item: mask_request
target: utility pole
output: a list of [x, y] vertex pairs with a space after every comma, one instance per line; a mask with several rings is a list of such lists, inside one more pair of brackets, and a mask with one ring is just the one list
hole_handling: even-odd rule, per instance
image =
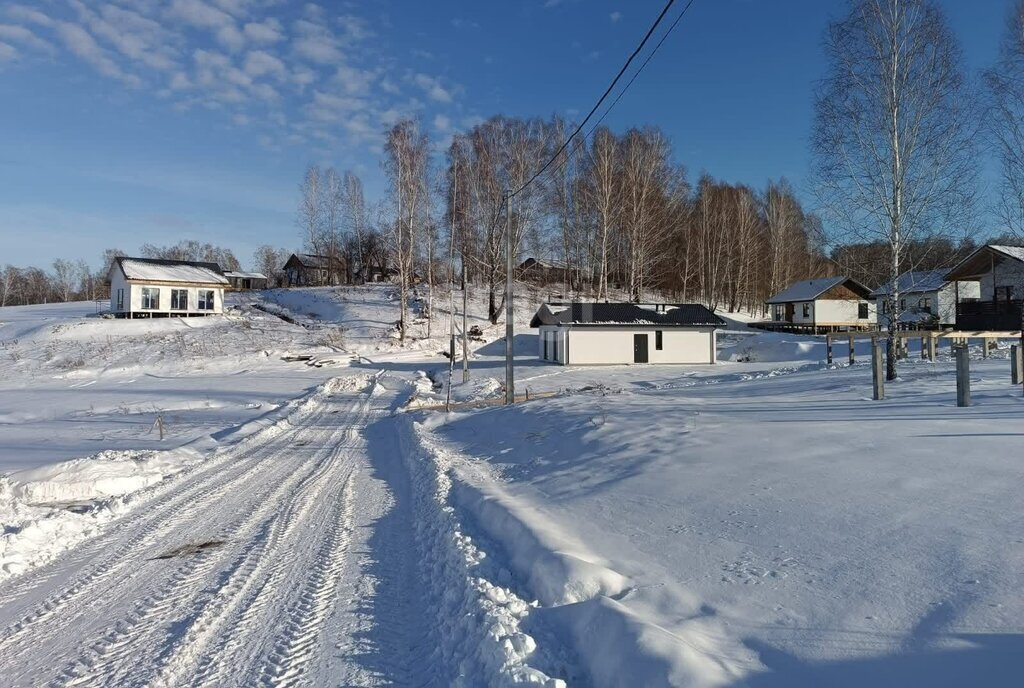
[[[468, 287], [465, 249], [464, 244], [461, 251], [462, 285], [462, 359], [463, 383], [468, 383], [470, 379], [468, 357], [468, 326], [467, 317]], [[463, 244], [466, 242], [463, 237]]]
[[512, 195], [510, 191], [506, 190], [505, 195], [507, 224], [506, 235], [506, 385], [505, 404], [514, 404], [515, 399], [514, 380], [513, 344], [514, 329], [513, 320], [513, 242], [511, 214], [511, 203]]

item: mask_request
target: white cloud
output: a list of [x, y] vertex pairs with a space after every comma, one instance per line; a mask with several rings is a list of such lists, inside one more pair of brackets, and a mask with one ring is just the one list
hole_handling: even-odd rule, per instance
[[341, 65], [336, 71], [334, 78], [334, 82], [341, 86], [347, 94], [363, 94], [368, 91], [375, 78], [375, 74], [371, 71], [354, 68], [346, 65]]
[[226, 25], [219, 29], [216, 34], [218, 41], [229, 50], [236, 53], [244, 47], [246, 40], [242, 32], [234, 25]]
[[238, 113], [232, 116], [232, 122], [238, 126], [245, 126], [250, 125], [251, 121], [250, 117], [242, 113]]
[[44, 52], [51, 56], [56, 55], [56, 50], [53, 45], [37, 36], [31, 31], [22, 26], [5, 24], [0, 24], [0, 38], [11, 43], [16, 43], [27, 46], [39, 51]]
[[57, 26], [57, 33], [67, 49], [80, 58], [90, 64], [99, 72], [104, 75], [118, 80], [132, 87], [142, 86], [142, 81], [137, 76], [125, 73], [88, 32], [78, 25], [67, 22], [60, 22]]
[[213, 30], [217, 30], [227, 26], [234, 26], [234, 19], [227, 13], [200, 0], [173, 0], [168, 11], [168, 15], [181, 20], [195, 27]]
[[0, 42], [0, 62], [12, 61], [18, 58], [18, 51], [13, 46]]
[[451, 122], [450, 118], [442, 114], [436, 114], [433, 120], [434, 128], [441, 132], [448, 132], [451, 128]]
[[330, 64], [339, 62], [342, 58], [338, 40], [324, 25], [300, 18], [294, 25], [296, 37], [293, 41], [293, 49], [297, 55], [317, 64]]
[[255, 78], [266, 76], [270, 76], [278, 80], [282, 80], [286, 79], [288, 72], [284, 62], [272, 54], [262, 50], [248, 52], [244, 66], [244, 71], [251, 76]]
[[278, 42], [284, 39], [282, 27], [279, 21], [273, 18], [269, 18], [262, 22], [252, 22], [246, 23], [243, 30], [246, 38], [254, 43], [261, 44], [270, 44]]
[[413, 76], [413, 82], [424, 91], [429, 98], [438, 102], [447, 103], [452, 101], [452, 94], [440, 84], [439, 80], [426, 74], [418, 73]]
[[14, 4], [6, 7], [5, 12], [10, 18], [15, 20], [49, 27], [54, 25], [53, 19], [39, 10], [24, 5]]
[[612, 23], [617, 23], [622, 17], [622, 13], [618, 11], [613, 11], [609, 16]]

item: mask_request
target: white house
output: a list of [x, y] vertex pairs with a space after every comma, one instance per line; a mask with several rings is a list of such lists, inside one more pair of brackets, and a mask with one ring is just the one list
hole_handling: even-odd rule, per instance
[[223, 313], [223, 293], [229, 282], [216, 263], [124, 257], [114, 259], [107, 277], [111, 288], [111, 312], [120, 317], [155, 317], [211, 315]]
[[[897, 280], [899, 322], [905, 326], [930, 326], [951, 327], [956, 325], [957, 299], [977, 299], [980, 294], [980, 284], [977, 280], [951, 281], [946, 279], [947, 270], [913, 271], [902, 273]], [[891, 307], [891, 284], [886, 284], [873, 291], [872, 296], [877, 302], [877, 321], [880, 328], [888, 326], [888, 314]]]
[[776, 329], [820, 333], [840, 330], [873, 329], [876, 323], [875, 305], [869, 289], [851, 278], [839, 276], [799, 281], [768, 299], [767, 303], [772, 321], [763, 325]]
[[694, 304], [568, 303], [542, 304], [529, 325], [539, 330], [538, 355], [543, 360], [566, 365], [669, 364], [710, 364], [716, 362], [716, 329], [725, 325], [724, 321], [702, 305]]
[[959, 328], [973, 330], [1017, 330], [1021, 328], [1022, 312], [1024, 305], [1024, 247], [997, 245], [986, 245], [979, 248], [946, 273], [945, 279], [955, 281], [976, 280], [981, 284], [975, 298], [961, 292], [957, 301], [957, 323]]

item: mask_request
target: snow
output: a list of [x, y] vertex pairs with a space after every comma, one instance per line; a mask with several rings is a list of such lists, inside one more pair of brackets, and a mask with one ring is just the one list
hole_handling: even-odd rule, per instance
[[[484, 331], [473, 347], [469, 384], [455, 369], [452, 414], [433, 410], [448, 392], [447, 298], [435, 298], [432, 337], [427, 337], [424, 292], [411, 305], [414, 321], [404, 348], [397, 341], [398, 302], [394, 286], [277, 290], [231, 296], [225, 317], [131, 321], [96, 318], [94, 303], [0, 309], [0, 659], [8, 685], [132, 682], [165, 685], [339, 684], [352, 685], [834, 686], [1015, 685], [1024, 652], [1024, 544], [1021, 539], [1020, 389], [1010, 387], [1006, 348], [971, 359], [973, 407], [956, 408], [953, 364], [943, 350], [937, 362], [905, 360], [884, 401], [872, 402], [867, 340], [857, 342], [858, 364], [826, 364], [824, 338], [747, 330], [743, 314], [726, 315], [717, 366], [560, 367], [537, 361], [535, 333], [526, 326], [543, 295], [526, 289], [516, 303], [517, 392], [530, 391], [532, 400], [510, 408], [487, 404], [503, 396], [503, 325], [486, 321], [481, 291], [473, 294], [470, 322]], [[158, 416], [166, 423], [163, 441], [153, 426]]]
[[144, 259], [130, 258], [124, 258], [117, 261], [128, 280], [145, 281], [172, 282], [207, 284], [225, 284], [229, 283], [223, 274], [203, 264], [182, 262], [158, 261], [151, 262]]
[[768, 303], [782, 303], [796, 301], [808, 301], [813, 300], [833, 287], [846, 281], [844, 276], [799, 281], [794, 283], [768, 299]]

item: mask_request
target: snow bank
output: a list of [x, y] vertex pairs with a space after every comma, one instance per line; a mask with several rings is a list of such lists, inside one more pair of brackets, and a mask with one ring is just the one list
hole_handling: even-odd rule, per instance
[[508, 588], [496, 585], [480, 574], [480, 566], [487, 556], [463, 530], [450, 501], [451, 481], [447, 475], [438, 471], [428, 455], [423, 452], [414, 434], [405, 426], [401, 435], [402, 453], [409, 469], [412, 480], [417, 542], [420, 549], [420, 572], [433, 618], [449, 627], [438, 629], [439, 644], [433, 651], [441, 656], [440, 665], [460, 667], [459, 676], [452, 678], [452, 686], [507, 686], [530, 684], [553, 688], [565, 688], [566, 683], [531, 666], [530, 661], [537, 650], [537, 642], [521, 627], [534, 608]]
[[687, 638], [668, 631], [614, 600], [631, 594], [631, 579], [609, 568], [604, 561], [559, 530], [532, 505], [507, 493], [496, 483], [474, 473], [477, 466], [471, 460], [444, 449], [422, 424], [414, 425], [414, 434], [428, 459], [417, 463], [421, 466], [429, 461], [456, 511], [465, 512], [485, 535], [501, 546], [518, 582], [544, 606], [533, 611], [535, 618], [553, 627], [554, 632], [574, 652], [593, 686], [606, 687], [659, 686], [722, 686], [732, 684], [738, 675], [717, 660], [715, 643], [702, 635], [715, 636], [719, 629], [702, 629], [703, 619], [687, 624]]
[[691, 646], [687, 640], [644, 620], [625, 606], [607, 597], [599, 597], [592, 600], [543, 610], [544, 616], [562, 628], [578, 647], [587, 649], [581, 655], [597, 688], [656, 688], [678, 686], [693, 688], [732, 685], [736, 677], [709, 654]]
[[10, 473], [5, 479], [14, 498], [30, 504], [61, 502], [67, 503], [122, 495], [142, 489], [161, 480], [166, 476], [181, 469], [183, 464], [178, 453], [149, 452], [105, 451], [92, 456]]

